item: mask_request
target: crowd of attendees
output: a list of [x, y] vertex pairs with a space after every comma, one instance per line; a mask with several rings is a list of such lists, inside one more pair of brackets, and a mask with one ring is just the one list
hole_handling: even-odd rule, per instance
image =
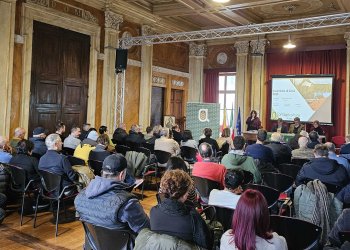
[[[265, 130], [258, 129], [256, 143], [248, 145], [244, 137], [239, 135], [232, 138], [230, 129], [225, 128], [218, 139], [212, 138], [212, 129], [204, 128], [203, 137], [198, 141], [194, 139], [190, 130], [181, 131], [177, 124], [171, 129], [160, 126], [147, 127], [144, 134], [140, 125], [132, 125], [128, 133], [124, 124], [120, 124], [110, 139], [107, 126], [101, 126], [98, 130], [85, 123], [82, 128], [75, 126], [71, 127], [69, 135], [65, 137], [66, 125], [59, 121], [54, 132], [50, 134], [46, 128], [38, 127], [33, 130], [30, 138], [26, 139], [26, 130], [18, 127], [10, 141], [6, 136], [0, 136], [0, 163], [9, 164], [23, 168], [26, 172], [27, 181], [31, 180], [40, 183], [39, 170], [48, 171], [62, 176], [61, 188], [79, 182], [79, 171], [73, 166], [67, 155], [72, 155], [82, 160], [85, 167], [89, 167], [89, 161], [98, 161], [102, 163], [102, 171], [88, 182], [85, 188], [80, 191], [75, 200], [75, 208], [80, 220], [111, 229], [131, 230], [137, 235], [135, 248], [144, 249], [162, 249], [162, 241], [156, 242], [149, 240], [156, 235], [167, 235], [172, 237], [171, 243], [183, 245], [190, 244], [209, 249], [213, 247], [214, 240], [211, 229], [199, 213], [201, 204], [205, 204], [234, 209], [232, 227], [222, 235], [220, 249], [288, 249], [285, 238], [270, 230], [269, 211], [266, 199], [259, 191], [250, 189], [244, 190], [245, 172], [252, 173], [253, 183], [261, 184], [263, 172], [278, 172], [278, 166], [294, 159], [308, 160], [301, 168], [295, 179], [294, 188], [316, 179], [323, 183], [335, 185], [340, 189], [335, 195], [337, 199], [345, 204], [350, 203], [350, 136], [346, 136], [346, 144], [341, 147], [338, 155], [334, 143], [328, 142], [323, 144], [319, 137], [323, 132], [318, 122], [314, 123], [314, 130], [307, 134], [298, 118], [288, 131], [297, 134], [289, 144], [284, 142], [282, 133], [288, 130], [282, 120], [278, 120], [269, 139]], [[139, 176], [130, 170], [130, 159], [116, 151], [116, 145], [148, 145], [155, 150], [168, 152], [171, 156], [166, 164], [159, 186], [160, 203], [152, 208], [148, 217], [138, 199], [130, 190], [131, 185], [137, 185]], [[329, 234], [328, 244], [340, 247], [338, 232], [350, 230], [350, 210], [345, 208]], [[200, 197], [190, 175], [218, 183], [218, 189], [211, 190], [209, 197]], [[191, 147], [199, 152], [192, 167], [181, 156], [182, 147]], [[5, 216], [6, 196], [0, 193], [0, 222]], [[78, 190], [69, 188], [64, 195], [69, 195]], [[256, 113], [252, 112], [250, 121], [257, 119]]]

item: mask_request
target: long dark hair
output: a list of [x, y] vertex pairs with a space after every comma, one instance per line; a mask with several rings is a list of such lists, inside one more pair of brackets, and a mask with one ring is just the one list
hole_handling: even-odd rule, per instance
[[256, 235], [264, 239], [272, 239], [272, 234], [269, 229], [270, 224], [270, 220], [268, 207], [267, 202], [263, 195], [257, 190], [247, 189], [241, 196], [239, 200], [233, 217], [232, 226], [232, 232], [234, 236], [234, 242], [236, 247], [240, 250], [256, 250]]

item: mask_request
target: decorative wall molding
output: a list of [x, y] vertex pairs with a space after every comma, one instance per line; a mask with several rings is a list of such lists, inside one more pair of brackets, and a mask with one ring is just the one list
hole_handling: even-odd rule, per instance
[[17, 35], [17, 33], [14, 37], [14, 42], [18, 44], [24, 44], [24, 37], [20, 35]]
[[98, 19], [90, 12], [81, 8], [77, 7], [61, 1], [59, 0], [28, 0], [25, 2], [32, 4], [40, 5], [41, 6], [52, 9], [72, 15], [93, 23], [98, 24]]
[[165, 68], [154, 66], [152, 68], [153, 73], [154, 72], [156, 72], [168, 74], [182, 77], [189, 78], [190, 76], [190, 74], [188, 73], [178, 71]]
[[203, 43], [202, 44], [198, 44], [193, 42], [191, 42], [189, 46], [189, 55], [192, 56], [201, 56], [205, 57], [207, 54], [207, 45]]
[[148, 25], [142, 25], [142, 32], [141, 30], [142, 36], [146, 36], [155, 35], [157, 34], [156, 30], [152, 27]]
[[163, 77], [156, 76], [152, 76], [152, 84], [161, 85], [166, 86], [166, 79]]
[[235, 49], [236, 47], [237, 54], [247, 54], [249, 51], [249, 41], [237, 41], [234, 45]]
[[105, 13], [105, 27], [107, 28], [111, 28], [118, 31], [119, 29], [119, 23], [120, 25], [123, 21], [123, 16], [120, 15], [108, 10], [106, 10]]
[[139, 67], [142, 67], [142, 62], [136, 60], [130, 59], [128, 59], [127, 64], [127, 65]]
[[176, 80], [172, 80], [171, 82], [173, 86], [183, 87], [184, 86], [184, 82], [182, 81]]

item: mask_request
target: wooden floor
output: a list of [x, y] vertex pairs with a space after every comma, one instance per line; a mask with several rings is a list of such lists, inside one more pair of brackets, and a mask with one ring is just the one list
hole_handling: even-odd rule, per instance
[[[12, 250], [33, 249], [56, 249], [60, 250], [71, 249], [77, 249], [81, 250], [84, 242], [84, 231], [81, 222], [77, 221], [64, 224], [59, 224], [59, 235], [55, 238], [55, 225], [49, 221], [53, 218], [52, 213], [47, 212], [38, 214], [37, 221], [37, 227], [33, 229], [33, 221], [31, 217], [24, 217], [24, 225], [20, 227], [20, 216], [15, 210], [8, 215], [0, 226], [0, 249]], [[155, 191], [145, 191], [146, 196], [141, 203], [148, 215], [150, 210], [156, 203]]]

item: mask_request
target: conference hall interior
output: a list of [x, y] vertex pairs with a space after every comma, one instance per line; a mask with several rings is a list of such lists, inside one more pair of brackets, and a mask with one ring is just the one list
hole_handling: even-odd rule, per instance
[[350, 249], [350, 0], [0, 0], [0, 249], [136, 249]]

